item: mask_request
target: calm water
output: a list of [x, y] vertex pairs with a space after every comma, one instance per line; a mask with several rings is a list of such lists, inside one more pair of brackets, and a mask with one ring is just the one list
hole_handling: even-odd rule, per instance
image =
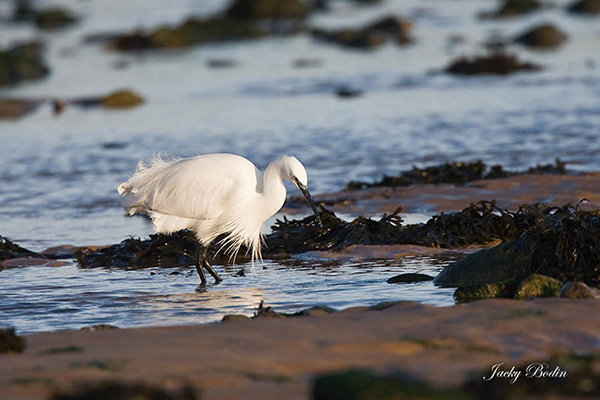
[[417, 300], [438, 305], [450, 305], [453, 289], [434, 289], [431, 282], [408, 284], [389, 284], [385, 282], [389, 277], [401, 272], [423, 272], [436, 275], [444, 265], [439, 260], [424, 258], [408, 258], [401, 261], [333, 264], [309, 261], [280, 264], [266, 262], [262, 269], [252, 274], [249, 267], [245, 266], [246, 276], [235, 276], [241, 267], [226, 267], [222, 274], [224, 281], [217, 285], [210, 285], [204, 289], [198, 287], [198, 277], [194, 268], [153, 268], [135, 271], [93, 269], [80, 271], [74, 264], [58, 267], [28, 267], [2, 271], [0, 281], [0, 313], [3, 317], [0, 323], [16, 326], [20, 332], [50, 331], [60, 329], [78, 329], [84, 326], [104, 323], [127, 327], [193, 324], [219, 321], [226, 314], [253, 314], [261, 300], [278, 311], [294, 312], [313, 305], [324, 304], [337, 309], [369, 305], [388, 300]]
[[[142, 218], [125, 218], [115, 188], [132, 173], [138, 160], [160, 152], [184, 156], [223, 151], [243, 154], [262, 168], [279, 154], [295, 154], [308, 168], [311, 190], [316, 193], [339, 190], [351, 179], [371, 180], [417, 165], [478, 158], [517, 169], [552, 161], [559, 155], [574, 170], [599, 170], [600, 84], [600, 20], [571, 17], [561, 9], [567, 2], [557, 0], [555, 8], [507, 21], [478, 21], [475, 13], [495, 8], [496, 1], [468, 0], [390, 0], [371, 8], [338, 4], [331, 12], [315, 16], [309, 22], [314, 25], [336, 27], [360, 24], [391, 12], [410, 17], [415, 24], [416, 44], [401, 49], [391, 44], [372, 52], [345, 50], [314, 42], [307, 35], [144, 54], [116, 54], [82, 41], [86, 34], [179, 22], [188, 15], [210, 14], [223, 8], [224, 1], [95, 0], [85, 1], [62, 1], [84, 18], [78, 26], [61, 32], [39, 34], [28, 26], [0, 23], [0, 45], [33, 37], [46, 41], [52, 74], [48, 79], [0, 91], [0, 96], [65, 98], [106, 93], [119, 88], [132, 88], [146, 98], [144, 106], [126, 112], [71, 108], [56, 118], [47, 106], [16, 122], [0, 122], [0, 234], [34, 250], [65, 244], [113, 244], [131, 235], [144, 237], [153, 230]], [[250, 313], [261, 298], [285, 312], [320, 303], [342, 308], [392, 299], [416, 299], [439, 304], [451, 304], [451, 292], [435, 289], [430, 284], [386, 285], [385, 278], [413, 267], [434, 274], [441, 266], [426, 258], [388, 265], [343, 263], [332, 267], [269, 264], [267, 269], [239, 279], [228, 276], [225, 282], [202, 293], [194, 292], [196, 277], [187, 272], [171, 276], [168, 271], [77, 270], [73, 264], [57, 268], [23, 268], [0, 271], [0, 319], [26, 332], [72, 328], [101, 321], [126, 326], [211, 322], [230, 312]], [[465, 79], [438, 73], [454, 56], [482, 52], [481, 43], [494, 34], [509, 37], [546, 20], [554, 23], [570, 35], [570, 41], [557, 52], [539, 52], [513, 47], [524, 58], [547, 66], [542, 73]], [[365, 91], [364, 95], [354, 99], [337, 99], [332, 93], [341, 85]], [[292, 63], [298, 58], [321, 59], [322, 67], [298, 69]], [[236, 68], [209, 69], [206, 62], [215, 59], [234, 60]], [[449, 40], [450, 35], [463, 37], [459, 43]]]

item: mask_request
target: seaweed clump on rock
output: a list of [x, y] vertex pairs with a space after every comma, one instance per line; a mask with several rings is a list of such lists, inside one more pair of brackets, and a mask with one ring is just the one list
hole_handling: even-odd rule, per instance
[[570, 13], [586, 15], [600, 15], [600, 0], [579, 0], [571, 4], [568, 8], [568, 10]]
[[553, 49], [557, 48], [567, 40], [567, 35], [552, 24], [544, 24], [537, 26], [518, 36], [514, 41], [529, 47], [543, 49]]
[[450, 287], [465, 287], [492, 284], [501, 284], [505, 282], [519, 282], [531, 275], [537, 274], [557, 279], [562, 282], [572, 281], [581, 282], [594, 286], [600, 285], [600, 211], [596, 210], [585, 211], [578, 206], [567, 205], [560, 207], [552, 207], [546, 204], [525, 205], [515, 213], [509, 213], [510, 219], [516, 221], [520, 228], [514, 231], [515, 235], [508, 235], [509, 240], [493, 248], [480, 251], [447, 266], [435, 279], [435, 285]]
[[557, 158], [554, 164], [539, 165], [529, 168], [525, 171], [510, 171], [505, 169], [500, 165], [487, 166], [482, 160], [468, 163], [464, 162], [450, 162], [443, 164], [421, 168], [413, 166], [412, 170], [402, 172], [397, 176], [385, 176], [379, 181], [372, 183], [357, 181], [352, 181], [347, 184], [346, 190], [356, 190], [365, 189], [371, 187], [393, 187], [408, 186], [418, 184], [442, 184], [447, 183], [461, 185], [473, 181], [483, 179], [493, 179], [504, 178], [524, 174], [564, 174], [566, 171], [566, 163]]
[[473, 58], [462, 57], [452, 61], [445, 71], [451, 74], [468, 76], [479, 75], [507, 75], [522, 71], [528, 71], [532, 72], [541, 70], [543, 68], [539, 65], [534, 63], [521, 61], [516, 55], [497, 51], [488, 55], [472, 57]]
[[384, 215], [378, 222], [369, 218], [359, 217], [350, 222], [343, 221], [332, 212], [321, 206], [321, 219], [324, 227], [318, 227], [315, 216], [310, 216], [301, 220], [289, 220], [285, 217], [281, 220], [277, 220], [272, 227], [273, 231], [266, 239], [267, 254], [274, 254], [281, 253], [288, 254], [299, 253], [316, 250], [339, 250], [354, 244], [390, 244], [395, 243], [402, 229], [402, 218], [398, 215], [400, 209], [389, 215]]
[[0, 261], [17, 258], [45, 258], [45, 256], [41, 254], [28, 250], [15, 244], [8, 239], [4, 237], [0, 236]]
[[504, 0], [497, 10], [480, 14], [480, 17], [485, 18], [502, 18], [513, 17], [533, 12], [542, 8], [542, 3], [538, 0]]
[[16, 0], [14, 3], [14, 7], [12, 19], [18, 22], [34, 22], [38, 28], [48, 30], [54, 30], [69, 26], [77, 22], [78, 18], [68, 10], [60, 7], [55, 7], [42, 10], [38, 10], [32, 5], [30, 0]]
[[140, 105], [144, 102], [144, 99], [135, 93], [130, 90], [119, 90], [108, 95], [101, 99], [101, 104], [106, 108], [131, 108]]
[[193, 233], [189, 231], [180, 231], [171, 235], [158, 234], [150, 235], [150, 239], [142, 240], [135, 238], [129, 238], [118, 244], [97, 250], [83, 248], [77, 252], [76, 256], [79, 266], [86, 268], [91, 267], [143, 268], [149, 266], [170, 267], [182, 265], [189, 265], [194, 263], [194, 258], [198, 243]]
[[235, 0], [225, 12], [228, 17], [244, 19], [288, 19], [305, 18], [309, 11], [309, 7], [300, 0]]
[[35, 22], [38, 28], [43, 29], [50, 30], [54, 30], [69, 26], [77, 22], [77, 18], [67, 10], [60, 8], [54, 8], [50, 9], [44, 10], [36, 12], [35, 18]]
[[389, 39], [399, 45], [405, 45], [413, 42], [412, 33], [412, 24], [409, 20], [393, 16], [388, 16], [375, 21], [363, 28], [350, 28], [335, 30], [328, 30], [316, 28], [311, 31], [312, 36], [316, 39], [335, 44], [345, 47], [363, 49], [373, 49], [385, 44]]
[[183, 48], [198, 44], [255, 38], [265, 36], [268, 32], [254, 21], [227, 17], [213, 17], [208, 19], [190, 18], [178, 26], [163, 26], [149, 32], [145, 32], [138, 30], [122, 35], [115, 35], [109, 43], [108, 48], [120, 51], [143, 50], [165, 48]]
[[385, 215], [378, 221], [369, 218], [359, 217], [350, 222], [342, 220], [321, 205], [321, 217], [324, 227], [320, 228], [315, 222], [315, 216], [309, 216], [302, 220], [277, 220], [273, 228], [273, 233], [266, 238], [267, 254], [282, 253], [290, 254], [318, 250], [339, 250], [355, 244], [370, 245], [408, 244], [431, 247], [456, 248], [476, 244], [486, 244], [495, 240], [505, 240], [514, 238], [529, 224], [525, 215], [516, 217], [508, 211], [497, 207], [494, 202], [481, 201], [455, 213], [443, 213], [436, 215], [424, 224], [402, 225], [402, 219], [399, 215], [401, 208], [389, 215]]
[[9, 85], [18, 83], [22, 81], [40, 79], [46, 77], [50, 71], [42, 59], [42, 45], [37, 42], [28, 42], [30, 43], [19, 44], [8, 49], [0, 50], [0, 86], [5, 85]]

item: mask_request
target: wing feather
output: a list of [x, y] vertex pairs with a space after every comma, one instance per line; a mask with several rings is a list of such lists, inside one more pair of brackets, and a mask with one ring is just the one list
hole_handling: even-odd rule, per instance
[[242, 157], [230, 154], [210, 154], [190, 158], [166, 160], [156, 155], [149, 166], [140, 162], [135, 173], [128, 181], [121, 184], [117, 190], [124, 196], [123, 205], [131, 214], [140, 213], [160, 214], [194, 221], [216, 218], [259, 188], [261, 176], [260, 172], [251, 162]]

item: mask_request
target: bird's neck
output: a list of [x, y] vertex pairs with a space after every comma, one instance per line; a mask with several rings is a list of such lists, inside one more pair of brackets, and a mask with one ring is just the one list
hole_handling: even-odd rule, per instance
[[275, 214], [284, 204], [286, 197], [286, 189], [283, 183], [283, 177], [281, 173], [281, 166], [275, 161], [268, 166], [263, 175], [263, 185], [262, 198], [265, 210], [269, 212], [269, 217]]

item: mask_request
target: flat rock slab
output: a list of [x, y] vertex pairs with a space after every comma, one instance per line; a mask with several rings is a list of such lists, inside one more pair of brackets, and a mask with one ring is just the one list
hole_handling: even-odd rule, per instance
[[54, 388], [66, 389], [77, 382], [113, 379], [143, 382], [168, 387], [188, 381], [205, 399], [310, 399], [311, 379], [324, 372], [354, 368], [369, 368], [379, 371], [402, 370], [424, 381], [444, 385], [460, 385], [465, 379], [489, 373], [492, 365], [502, 362], [509, 366], [527, 362], [541, 362], [558, 353], [599, 354], [600, 303], [596, 300], [542, 299], [531, 301], [493, 299], [475, 302], [467, 305], [440, 308], [412, 302], [393, 303], [370, 309], [363, 307], [335, 313], [292, 318], [241, 320], [224, 323], [184, 327], [73, 331], [26, 335], [27, 347], [23, 354], [0, 355], [0, 399], [45, 399]]
[[451, 249], [411, 245], [353, 245], [338, 251], [310, 251], [294, 255], [293, 258], [305, 260], [335, 261], [339, 262], [344, 261], [358, 261], [396, 259], [408, 257], [421, 257], [419, 256], [444, 258], [446, 257], [455, 258], [474, 253], [482, 249], [492, 247], [500, 243], [496, 241], [488, 244], [479, 246], [475, 245], [456, 249]]
[[[354, 215], [377, 215], [384, 212], [391, 213], [400, 205], [404, 212], [436, 213], [442, 211], [460, 211], [473, 202], [495, 199], [501, 208], [517, 209], [519, 205], [544, 202], [560, 206], [570, 202], [574, 204], [585, 198], [591, 201], [596, 207], [600, 206], [600, 172], [576, 175], [535, 175], [529, 174], [500, 179], [490, 179], [474, 181], [460, 186], [450, 184], [430, 185], [417, 185], [402, 187], [376, 187], [363, 190], [337, 192], [315, 196], [316, 202], [325, 202], [332, 211]], [[304, 206], [303, 202], [294, 202], [293, 204]], [[285, 209], [293, 212], [292, 208]]]

